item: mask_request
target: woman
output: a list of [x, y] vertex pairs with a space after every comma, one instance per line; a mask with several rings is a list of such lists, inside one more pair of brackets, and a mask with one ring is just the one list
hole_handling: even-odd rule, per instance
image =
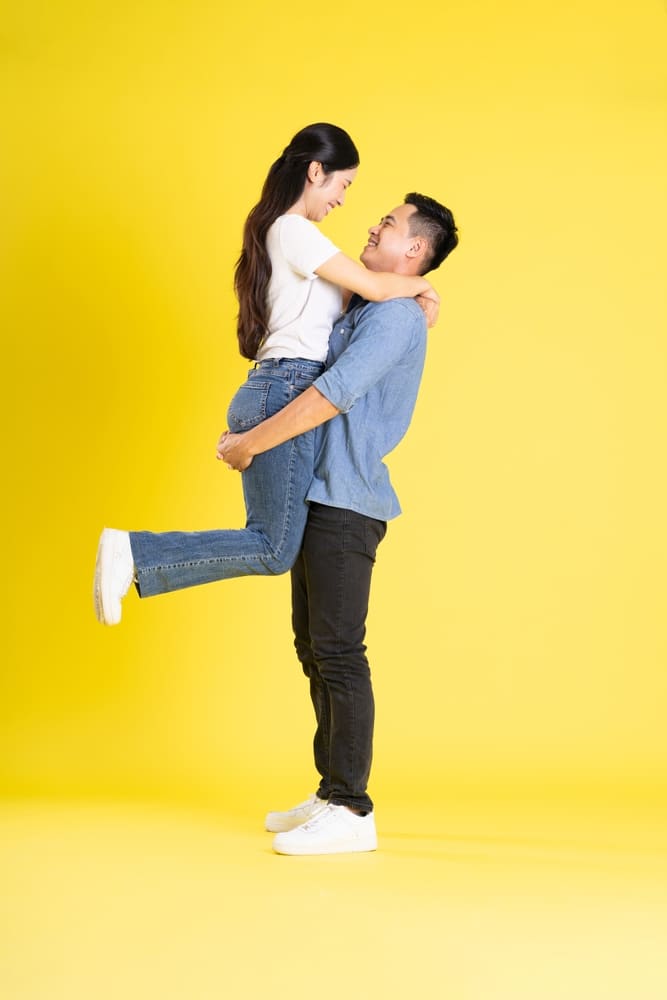
[[[315, 225], [345, 200], [345, 192], [355, 178], [359, 162], [357, 150], [348, 134], [337, 126], [318, 122], [298, 132], [269, 170], [260, 199], [245, 223], [242, 251], [235, 270], [235, 289], [239, 300], [238, 337], [241, 354], [256, 363], [232, 400], [227, 417], [230, 430], [243, 432], [281, 409], [323, 372], [331, 327], [352, 292], [373, 301], [422, 295], [438, 299], [429, 282], [421, 277], [372, 272], [342, 253]], [[314, 460], [314, 432], [306, 433], [256, 458], [242, 477], [247, 517], [245, 529], [196, 532], [126, 532], [105, 528], [99, 542], [95, 574], [94, 599], [97, 620], [106, 625], [118, 624], [121, 617], [121, 601], [133, 579], [141, 598], [236, 576], [283, 573], [290, 569], [298, 554], [307, 516], [306, 492], [312, 476]]]

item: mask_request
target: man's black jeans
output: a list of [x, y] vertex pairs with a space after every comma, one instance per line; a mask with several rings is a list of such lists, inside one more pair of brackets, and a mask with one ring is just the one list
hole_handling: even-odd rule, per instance
[[333, 803], [371, 812], [374, 804], [366, 792], [372, 758], [374, 716], [374, 700], [365, 642], [366, 622], [372, 573], [377, 547], [386, 532], [386, 523], [348, 510], [311, 503], [301, 552], [291, 572], [293, 625], [297, 655], [308, 678], [317, 724], [314, 740], [315, 765], [321, 777], [318, 796]]

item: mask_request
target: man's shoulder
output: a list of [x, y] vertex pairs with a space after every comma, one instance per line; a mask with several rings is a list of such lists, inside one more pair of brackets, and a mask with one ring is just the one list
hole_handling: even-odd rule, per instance
[[426, 327], [425, 314], [414, 298], [395, 298], [380, 302], [363, 302], [356, 309], [357, 315], [356, 319], [357, 323], [368, 319], [379, 320], [383, 322], [414, 326], [417, 328]]

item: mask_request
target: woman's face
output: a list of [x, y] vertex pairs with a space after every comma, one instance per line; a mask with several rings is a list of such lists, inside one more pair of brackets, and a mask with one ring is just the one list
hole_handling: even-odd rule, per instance
[[319, 222], [335, 208], [344, 204], [346, 191], [356, 176], [358, 167], [336, 171], [325, 174], [320, 163], [313, 163], [310, 168], [304, 193], [306, 213], [306, 217], [312, 221]]

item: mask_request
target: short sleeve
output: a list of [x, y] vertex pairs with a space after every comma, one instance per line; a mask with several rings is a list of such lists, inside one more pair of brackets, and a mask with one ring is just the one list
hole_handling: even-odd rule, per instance
[[316, 277], [315, 270], [340, 251], [313, 223], [299, 215], [286, 215], [280, 219], [279, 238], [281, 251], [291, 268], [297, 273], [305, 278], [312, 279]]

